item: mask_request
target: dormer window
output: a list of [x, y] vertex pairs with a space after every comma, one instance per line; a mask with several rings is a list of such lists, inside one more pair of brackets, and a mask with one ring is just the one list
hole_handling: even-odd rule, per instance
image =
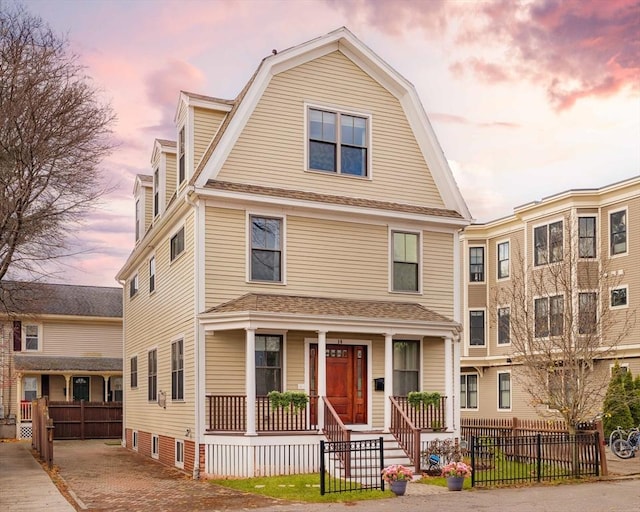
[[159, 168], [156, 168], [154, 172], [153, 185], [153, 213], [154, 219], [159, 213], [159, 206], [160, 184], [160, 176]]
[[369, 143], [368, 118], [336, 111], [329, 111], [310, 108], [308, 112], [308, 169], [355, 176], [367, 177], [369, 175], [368, 168], [368, 149]]
[[186, 177], [185, 166], [185, 130], [183, 126], [179, 131], [178, 144], [178, 184], [183, 183]]
[[135, 206], [135, 242], [139, 241], [141, 234], [142, 230], [141, 221], [142, 223], [141, 204], [140, 199], [136, 199]]

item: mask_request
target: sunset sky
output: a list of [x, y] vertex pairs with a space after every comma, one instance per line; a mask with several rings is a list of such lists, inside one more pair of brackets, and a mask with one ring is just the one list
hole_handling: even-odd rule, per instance
[[88, 252], [70, 259], [50, 280], [55, 282], [115, 286], [114, 277], [133, 247], [133, 180], [137, 173], [149, 173], [152, 145], [154, 138], [176, 139], [173, 119], [180, 89], [233, 100], [262, 60], [274, 49], [282, 50], [345, 26], [383, 59], [415, 85], [460, 188], [475, 219], [482, 222], [510, 214], [515, 206], [572, 188], [599, 187], [640, 174], [640, 0], [539, 0], [529, 1], [415, 0], [33, 0], [24, 2], [27, 8], [47, 21], [56, 32], [67, 34], [72, 47], [119, 117], [114, 133], [121, 146], [103, 165], [105, 176], [115, 189], [75, 236], [77, 245]]

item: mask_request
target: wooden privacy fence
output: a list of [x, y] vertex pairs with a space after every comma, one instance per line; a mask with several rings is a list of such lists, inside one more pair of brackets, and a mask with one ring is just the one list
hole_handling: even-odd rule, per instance
[[55, 439], [109, 439], [122, 437], [122, 402], [87, 402], [83, 401], [73, 402], [62, 402], [49, 402], [49, 413], [55, 425]]
[[32, 402], [32, 448], [38, 453], [40, 460], [45, 461], [50, 469], [53, 464], [53, 437], [54, 425], [53, 421], [49, 416], [47, 398], [43, 397]]

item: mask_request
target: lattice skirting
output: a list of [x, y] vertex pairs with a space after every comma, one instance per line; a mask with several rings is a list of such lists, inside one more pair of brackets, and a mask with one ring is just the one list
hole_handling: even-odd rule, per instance
[[19, 438], [22, 439], [31, 439], [32, 437], [32, 424], [28, 423], [30, 424], [20, 424], [19, 434]]

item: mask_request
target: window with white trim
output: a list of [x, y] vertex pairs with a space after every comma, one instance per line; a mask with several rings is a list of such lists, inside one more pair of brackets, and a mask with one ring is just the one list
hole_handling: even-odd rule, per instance
[[609, 217], [610, 221], [610, 253], [612, 256], [627, 253], [627, 233], [626, 210], [620, 210], [622, 211], [612, 212]]
[[282, 242], [282, 228], [283, 220], [280, 218], [274, 218], [255, 216], [251, 215], [250, 218], [251, 237], [250, 242], [250, 279], [253, 281], [282, 282], [282, 255], [283, 251]]
[[420, 273], [419, 262], [419, 257], [420, 253], [419, 248], [420, 239], [419, 234], [413, 233], [395, 231], [392, 232], [393, 254], [393, 265], [392, 290], [398, 292], [419, 292], [419, 277]]
[[142, 228], [141, 224], [142, 220], [141, 205], [140, 199], [136, 199], [135, 204], [135, 242], [139, 241], [142, 233]]
[[178, 141], [178, 185], [182, 184], [185, 180], [186, 176], [185, 151], [185, 128], [183, 127], [179, 130]]
[[179, 231], [172, 236], [170, 240], [170, 260], [173, 261], [184, 251], [185, 247], [185, 237], [184, 226]]
[[138, 360], [137, 356], [135, 356], [130, 358], [130, 388], [137, 388], [138, 384]]
[[172, 400], [184, 400], [184, 374], [183, 351], [183, 341], [181, 338], [180, 340], [174, 341], [171, 346], [171, 353], [172, 357], [171, 362], [172, 392]]
[[551, 336], [558, 336], [563, 333], [564, 325], [564, 297], [560, 295], [555, 296], [539, 298], [534, 299], [534, 311], [535, 337], [539, 338]]
[[596, 240], [596, 216], [584, 216], [578, 218], [578, 242], [579, 258], [595, 258], [597, 249]]
[[498, 372], [498, 408], [504, 410], [511, 409], [511, 374], [508, 372]]
[[282, 391], [282, 363], [283, 337], [280, 335], [261, 335], [255, 334], [255, 355], [256, 377], [256, 396], [266, 396], [271, 391]]
[[460, 405], [461, 409], [478, 409], [478, 374], [472, 373], [467, 374], [463, 373], [460, 376]]
[[610, 289], [610, 306], [613, 310], [613, 308], [622, 308], [628, 306], [628, 285], [624, 285]]
[[153, 215], [154, 219], [160, 212], [159, 211], [160, 203], [159, 205], [160, 187], [160, 173], [159, 168], [156, 168], [154, 172], [153, 181]]
[[152, 256], [149, 260], [149, 291], [150, 293], [154, 291], [155, 289], [156, 267], [155, 262], [155, 256]]
[[536, 266], [563, 261], [563, 221], [558, 221], [547, 225], [539, 226], [534, 229], [534, 262]]
[[24, 340], [24, 351], [40, 351], [40, 326], [31, 324], [23, 324]]
[[175, 449], [175, 466], [179, 468], [184, 468], [184, 441], [180, 440], [176, 440]]
[[159, 458], [159, 436], [155, 434], [152, 435], [151, 444], [151, 456], [154, 458]]
[[157, 349], [153, 349], [148, 352], [148, 401], [154, 402], [158, 400], [157, 393]]
[[393, 340], [393, 396], [407, 396], [408, 392], [419, 391], [420, 346], [419, 341], [406, 340]]
[[32, 401], [37, 399], [38, 380], [37, 377], [23, 377], [22, 386], [22, 392], [23, 394], [22, 399], [28, 401]]
[[510, 245], [508, 241], [497, 244], [497, 248], [498, 262], [498, 266], [497, 271], [498, 279], [505, 279], [509, 277], [510, 273]]
[[129, 283], [129, 290], [130, 298], [134, 296], [137, 293], [138, 289], [138, 273], [131, 278], [131, 279]]
[[368, 118], [337, 111], [331, 111], [309, 108], [308, 113], [308, 169], [346, 175], [368, 177], [368, 146], [369, 142], [368, 127]]
[[484, 282], [484, 247], [469, 247], [469, 278], [470, 282]]
[[579, 334], [593, 334], [596, 332], [597, 324], [597, 294], [594, 292], [583, 292], [578, 294], [579, 318]]
[[485, 312], [482, 310], [471, 310], [469, 313], [469, 342], [471, 346], [485, 346]]
[[132, 431], [132, 448], [137, 451], [138, 449], [138, 431], [134, 431], [136, 430]]
[[498, 318], [498, 345], [503, 345], [510, 344], [510, 307], [504, 307], [502, 308], [498, 308], [497, 314]]

